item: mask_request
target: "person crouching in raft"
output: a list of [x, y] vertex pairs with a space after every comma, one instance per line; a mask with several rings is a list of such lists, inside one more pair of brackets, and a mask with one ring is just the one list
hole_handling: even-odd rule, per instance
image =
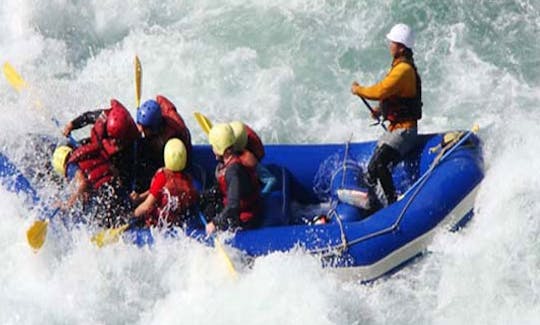
[[137, 158], [135, 171], [135, 191], [140, 193], [149, 188], [150, 182], [156, 170], [164, 166], [163, 156], [164, 148], [168, 140], [175, 138], [180, 139], [186, 148], [186, 170], [190, 167], [192, 145], [190, 132], [181, 116], [172, 102], [164, 96], [158, 94], [155, 99], [146, 100], [137, 111], [136, 121], [141, 137], [137, 145]]
[[260, 161], [264, 155], [264, 148], [259, 136], [247, 125], [240, 121], [235, 121], [228, 123], [232, 129], [236, 139], [235, 141], [234, 148], [238, 155], [242, 164], [250, 168], [255, 168], [257, 176], [261, 183], [262, 187], [261, 194], [266, 195], [271, 191], [273, 186], [277, 181], [275, 177], [272, 174]]
[[209, 142], [218, 162], [215, 173], [220, 194], [222, 198], [223, 210], [214, 216], [205, 216], [212, 218], [205, 228], [208, 235], [214, 232], [218, 229], [221, 230], [238, 227], [243, 228], [253, 228], [259, 226], [259, 213], [261, 202], [260, 188], [255, 169], [256, 168], [243, 165], [234, 147], [236, 139], [233, 131], [229, 124], [215, 124], [209, 132]]
[[118, 176], [122, 186], [128, 191], [133, 178], [132, 173], [134, 169], [133, 163], [135, 159], [134, 143], [140, 136], [135, 122], [128, 111], [118, 100], [112, 99], [110, 102], [110, 108], [87, 111], [68, 123], [64, 126], [63, 135], [68, 136], [72, 131], [83, 127], [92, 124], [90, 138], [81, 140], [81, 146], [74, 150], [71, 156], [73, 160], [84, 160], [94, 155], [98, 152], [106, 158], [118, 172]]
[[187, 157], [188, 153], [183, 142], [177, 138], [173, 138], [166, 143], [163, 154], [165, 167], [158, 170], [153, 177], [151, 183], [149, 190], [140, 195], [133, 197], [136, 201], [143, 201], [137, 207], [134, 212], [135, 218], [144, 218], [146, 225], [151, 226], [163, 227], [180, 226], [190, 217], [195, 216], [196, 204], [198, 200], [198, 193], [193, 184], [191, 177], [183, 171], [186, 166]]
[[56, 148], [53, 154], [52, 160], [52, 164], [55, 171], [62, 176], [67, 178], [71, 182], [75, 182], [75, 190], [66, 202], [59, 202], [59, 208], [64, 211], [69, 211], [79, 200], [83, 205], [83, 211], [91, 210], [93, 215], [91, 221], [95, 221], [98, 226], [110, 228], [111, 227], [116, 227], [124, 223], [130, 210], [130, 203], [126, 192], [121, 189], [117, 174], [110, 161], [107, 159], [105, 154], [96, 150], [91, 156], [87, 156], [83, 159], [74, 160], [72, 155], [73, 151], [71, 147], [62, 145]]

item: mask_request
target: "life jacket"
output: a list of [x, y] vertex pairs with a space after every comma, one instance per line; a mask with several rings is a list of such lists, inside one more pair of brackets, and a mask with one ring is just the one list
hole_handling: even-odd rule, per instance
[[252, 152], [259, 161], [260, 161], [264, 158], [265, 152], [264, 147], [260, 138], [249, 126], [245, 125], [248, 140], [246, 146], [245, 150], [246, 149]]
[[105, 137], [106, 139], [106, 126], [107, 118], [111, 110], [111, 108], [103, 110], [103, 111], [99, 116], [93, 126], [90, 133], [91, 137], [90, 138], [92, 143], [100, 143]]
[[396, 67], [400, 63], [404, 63], [410, 65], [414, 70], [416, 78], [416, 96], [412, 98], [405, 98], [393, 96], [389, 98], [382, 100], [380, 104], [382, 111], [383, 120], [387, 120], [394, 123], [409, 121], [415, 121], [421, 119], [422, 115], [422, 99], [421, 95], [422, 91], [421, 80], [414, 62], [404, 57], [397, 59], [397, 62], [394, 62], [392, 69]]
[[198, 197], [198, 193], [194, 186], [190, 176], [181, 172], [175, 172], [162, 168], [157, 172], [163, 172], [167, 181], [161, 191], [161, 198], [157, 203], [157, 207], [150, 212], [150, 217], [147, 221], [147, 225], [165, 224], [168, 225], [178, 224], [181, 220], [182, 215], [184, 215], [189, 208], [196, 204]]
[[260, 203], [260, 187], [255, 168], [244, 166], [238, 156], [234, 156], [225, 163], [221, 165], [220, 164], [216, 170], [216, 177], [222, 197], [223, 205], [227, 207], [227, 188], [228, 188], [225, 176], [227, 169], [234, 164], [240, 164], [245, 168], [248, 173], [250, 182], [253, 189], [248, 197], [240, 198], [240, 214], [239, 218], [241, 222], [245, 223], [253, 219], [258, 212]]
[[[118, 101], [113, 98], [110, 102], [111, 106], [109, 109], [105, 109], [100, 115], [94, 124], [91, 130], [91, 142], [98, 144], [103, 147], [108, 157], [112, 156], [120, 151], [120, 149], [114, 140], [108, 137], [106, 130], [107, 120], [111, 112], [115, 110], [128, 110]], [[138, 136], [138, 132], [135, 125], [131, 126], [128, 142], [127, 140], [127, 145], [131, 145], [132, 141], [134, 141]]]
[[95, 143], [89, 143], [73, 150], [67, 162], [67, 164], [75, 163], [83, 173], [88, 181], [94, 189], [97, 189], [104, 184], [112, 180], [114, 174], [112, 166], [103, 149]]
[[179, 114], [175, 106], [172, 102], [162, 95], [157, 95], [156, 100], [160, 107], [163, 120], [164, 120], [165, 126], [163, 138], [163, 146], [170, 138], [179, 138], [184, 144], [186, 148], [188, 159], [189, 160], [190, 155], [192, 147], [191, 138], [190, 132], [181, 116]]

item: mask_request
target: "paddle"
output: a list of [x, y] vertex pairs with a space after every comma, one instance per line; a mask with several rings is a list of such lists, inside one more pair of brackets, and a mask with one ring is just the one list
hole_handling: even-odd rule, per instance
[[139, 221], [135, 218], [131, 221], [129, 223], [116, 228], [112, 228], [103, 230], [92, 236], [91, 241], [97, 245], [100, 248], [107, 245], [118, 242], [119, 238], [125, 231], [130, 229], [134, 225]]
[[371, 125], [381, 125], [382, 128], [386, 131], [387, 131], [387, 129], [383, 122], [382, 123], [381, 118], [379, 114], [378, 115], [364, 97], [360, 96], [360, 97], [372, 115], [372, 116], [377, 117], [377, 122]]
[[[46, 238], [47, 232], [48, 220], [54, 217], [59, 212], [59, 208], [55, 209], [51, 215], [42, 220], [36, 220], [29, 228], [26, 233], [29, 245], [35, 250], [39, 250], [43, 245]], [[9, 84], [19, 93], [25, 89], [29, 88], [28, 84], [9, 62], [5, 62], [3, 66], [3, 72]], [[70, 134], [69, 139], [70, 143], [74, 146], [78, 146], [78, 143]], [[42, 108], [42, 105], [40, 101], [36, 100], [34, 105], [38, 108]], [[59, 122], [53, 117], [50, 117], [55, 125], [60, 128]]]
[[47, 232], [48, 220], [54, 217], [58, 213], [60, 209], [56, 208], [50, 216], [43, 220], [36, 220], [32, 225], [26, 232], [27, 240], [31, 248], [35, 251], [39, 250], [43, 245], [46, 238]]
[[[224, 259], [229, 270], [232, 276], [235, 277], [237, 276], [237, 272], [232, 261], [226, 252], [221, 243], [215, 234], [210, 234], [211, 238], [213, 238], [214, 244], [218, 251]], [[201, 211], [199, 214], [201, 221], [206, 228], [207, 222], [205, 218], [202, 213]]]
[[141, 96], [141, 89], [142, 69], [140, 61], [137, 55], [136, 54], [134, 63], [135, 73], [135, 86], [136, 104], [137, 110], [140, 106]]
[[[29, 88], [28, 84], [25, 81], [22, 77], [9, 62], [5, 62], [3, 66], [3, 72], [8, 82], [16, 91], [20, 93], [25, 89]], [[70, 134], [68, 137], [69, 141], [72, 146], [77, 147], [78, 143]], [[57, 119], [51, 116], [51, 119], [55, 125], [59, 128], [61, 127]], [[36, 99], [35, 104], [36, 107], [41, 109], [42, 107], [41, 101], [37, 100]]]
[[207, 135], [209, 134], [211, 127], [212, 129], [212, 124], [211, 122], [206, 116], [199, 112], [194, 112], [194, 114], [195, 118], [202, 129]]

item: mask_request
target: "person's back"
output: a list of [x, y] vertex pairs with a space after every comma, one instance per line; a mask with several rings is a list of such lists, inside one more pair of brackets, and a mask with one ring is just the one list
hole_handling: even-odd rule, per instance
[[187, 154], [187, 164], [189, 166], [192, 147], [191, 139], [191, 135], [183, 119], [179, 113], [177, 109], [173, 103], [163, 95], [159, 95], [155, 98], [160, 107], [161, 111], [165, 124], [165, 128], [163, 136], [165, 142], [173, 138], [177, 138], [181, 140], [184, 144], [186, 148]]
[[186, 165], [187, 155], [187, 151], [181, 140], [174, 138], [167, 142], [163, 153], [165, 167], [158, 170], [152, 179], [149, 190], [140, 197], [144, 201], [135, 209], [134, 213], [135, 217], [144, 217], [148, 226], [180, 226], [185, 220], [193, 215], [195, 210], [195, 205], [198, 200], [198, 194], [193, 184], [191, 177], [183, 172]]
[[90, 139], [86, 141], [78, 148], [73, 152], [72, 156], [83, 158], [90, 154], [100, 151], [113, 165], [118, 172], [118, 176], [120, 180], [120, 184], [127, 189], [129, 188], [133, 178], [134, 144], [139, 136], [135, 122], [128, 111], [119, 101], [112, 99], [110, 108], [101, 110], [91, 111], [84, 113], [67, 124], [64, 129], [64, 135], [69, 135], [71, 131], [82, 127], [89, 124], [93, 124]]
[[154, 172], [159, 168], [164, 165], [163, 155], [163, 151], [166, 144], [171, 138], [179, 138], [186, 147], [187, 157], [187, 165], [190, 166], [191, 148], [192, 148], [190, 133], [183, 120], [177, 111], [173, 103], [164, 96], [158, 95], [154, 101], [153, 99], [145, 101], [137, 111], [137, 126], [140, 132], [143, 136], [137, 146], [137, 165], [136, 186], [135, 191], [139, 192], [148, 187], [151, 178]]
[[260, 202], [260, 188], [258, 185], [258, 181], [254, 167], [247, 166], [243, 164], [239, 156], [232, 152], [231, 155], [225, 158], [223, 163], [219, 163], [216, 169], [216, 177], [220, 191], [222, 195], [224, 208], [216, 222], [224, 221], [220, 223], [225, 225], [224, 219], [230, 219], [238, 216], [239, 224], [234, 226], [240, 226], [249, 228], [257, 226], [257, 218]]
[[233, 131], [229, 124], [218, 124], [213, 126], [209, 133], [209, 141], [218, 162], [215, 174], [223, 204], [223, 210], [213, 217], [206, 227], [207, 233], [211, 233], [218, 229], [223, 230], [229, 228], [252, 228], [258, 226], [259, 220], [259, 211], [261, 198], [259, 184], [254, 168], [244, 166], [235, 151], [234, 146], [236, 139]]

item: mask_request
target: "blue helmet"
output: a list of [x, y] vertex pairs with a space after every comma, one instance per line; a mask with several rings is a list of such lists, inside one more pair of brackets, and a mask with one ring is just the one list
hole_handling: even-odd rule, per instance
[[159, 129], [162, 124], [162, 116], [160, 107], [158, 103], [154, 100], [146, 100], [137, 111], [137, 123], [145, 127], [155, 130]]

